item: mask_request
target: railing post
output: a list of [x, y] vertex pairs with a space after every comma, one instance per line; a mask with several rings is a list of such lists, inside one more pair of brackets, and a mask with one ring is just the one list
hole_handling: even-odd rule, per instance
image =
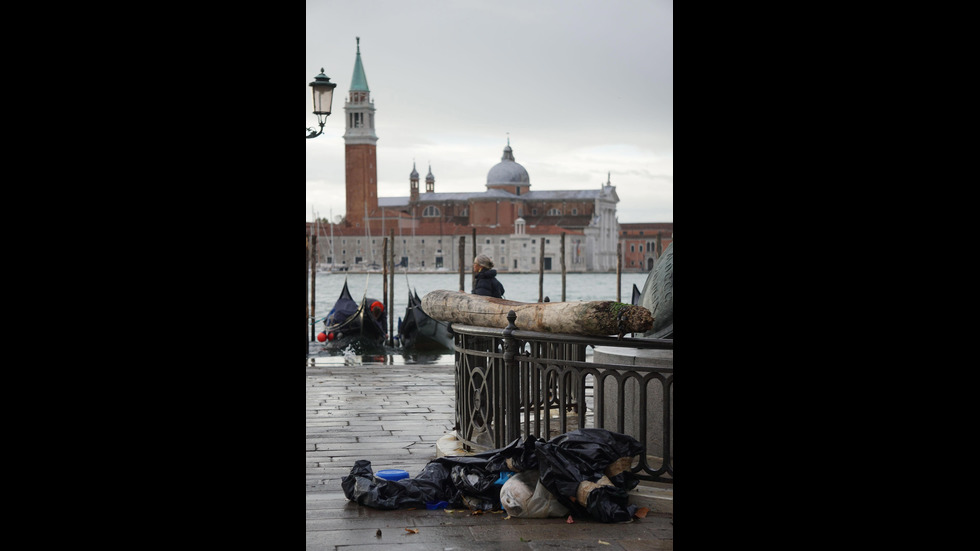
[[503, 331], [504, 375], [504, 387], [503, 392], [504, 396], [505, 436], [505, 442], [498, 442], [497, 446], [504, 447], [514, 440], [520, 437], [519, 416], [520, 403], [519, 398], [519, 363], [516, 359], [518, 352], [518, 341], [511, 335], [517, 328], [515, 324], [516, 318], [516, 312], [512, 310], [507, 314], [508, 325]]

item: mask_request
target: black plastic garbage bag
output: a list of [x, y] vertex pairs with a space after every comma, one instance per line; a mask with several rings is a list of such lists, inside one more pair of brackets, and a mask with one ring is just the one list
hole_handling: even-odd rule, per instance
[[348, 475], [341, 478], [341, 485], [347, 499], [362, 505], [380, 509], [423, 508], [428, 504], [444, 501], [452, 507], [467, 507], [473, 509], [491, 510], [499, 509], [499, 486], [494, 485], [500, 473], [485, 470], [488, 452], [471, 456], [443, 457], [430, 461], [415, 478], [396, 480], [376, 479], [369, 460], [357, 460]]
[[598, 486], [587, 494], [586, 510], [591, 517], [602, 522], [629, 522], [639, 509], [636, 505], [629, 504], [629, 495], [626, 490], [615, 486]]
[[357, 459], [350, 474], [342, 478], [341, 485], [346, 498], [361, 505], [379, 509], [424, 508], [427, 503], [451, 500], [457, 492], [452, 483], [449, 471], [442, 463], [430, 462], [416, 478], [393, 481], [375, 478], [370, 461]]
[[496, 472], [489, 472], [477, 465], [454, 465], [451, 470], [451, 479], [459, 493], [450, 503], [458, 499], [459, 503], [455, 506], [464, 506], [472, 510], [481, 510], [488, 511], [500, 509], [500, 485], [495, 484], [500, 474]]
[[638, 481], [627, 467], [631, 458], [645, 452], [644, 446], [631, 436], [600, 429], [580, 429], [557, 436], [546, 442], [534, 445], [542, 484], [564, 505], [575, 513], [587, 512], [591, 517], [602, 522], [621, 522], [631, 520], [638, 507], [629, 505], [627, 491], [635, 487]]
[[486, 469], [490, 471], [501, 472], [507, 471], [518, 472], [537, 470], [537, 459], [535, 453], [535, 445], [539, 442], [544, 442], [544, 440], [536, 437], [529, 437], [525, 439], [516, 439], [504, 448], [489, 451], [482, 454], [488, 456]]

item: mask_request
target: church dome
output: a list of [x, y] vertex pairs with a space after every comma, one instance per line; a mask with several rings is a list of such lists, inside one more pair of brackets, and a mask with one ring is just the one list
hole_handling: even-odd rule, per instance
[[512, 150], [508, 140], [508, 144], [504, 149], [501, 162], [492, 167], [488, 173], [487, 180], [487, 187], [504, 186], [509, 192], [509, 188], [516, 186], [526, 187], [530, 187], [529, 177], [528, 173], [524, 167], [515, 161]]

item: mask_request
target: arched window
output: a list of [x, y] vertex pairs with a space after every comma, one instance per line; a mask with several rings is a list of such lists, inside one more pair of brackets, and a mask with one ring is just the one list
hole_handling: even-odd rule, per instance
[[436, 217], [440, 216], [440, 211], [437, 207], [433, 206], [429, 206], [424, 209], [423, 213], [423, 217]]
[[552, 208], [547, 211], [547, 215], [552, 216], [557, 216], [561, 215], [561, 213], [560, 209], [556, 208]]

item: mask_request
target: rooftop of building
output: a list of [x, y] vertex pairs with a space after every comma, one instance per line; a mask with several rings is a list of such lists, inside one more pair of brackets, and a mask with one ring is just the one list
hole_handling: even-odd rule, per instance
[[619, 226], [620, 232], [624, 234], [630, 234], [636, 232], [640, 232], [652, 230], [657, 231], [673, 230], [673, 222], [646, 222], [642, 223], [620, 223]]
[[[412, 235], [427, 236], [437, 235], [444, 236], [470, 236], [475, 229], [478, 236], [494, 235], [515, 235], [515, 229], [513, 225], [501, 225], [483, 226], [461, 225], [443, 221], [420, 221], [413, 227], [397, 227], [397, 220], [392, 220], [390, 225], [382, 232], [371, 236], [375, 238], [382, 238], [387, 236], [392, 229], [396, 235], [403, 237]], [[525, 223], [525, 232], [528, 236], [547, 235], [559, 235], [563, 232], [567, 235], [585, 235], [582, 231], [550, 224], [539, 224]], [[365, 237], [366, 229], [362, 227], [349, 227], [334, 224], [332, 231], [329, 224], [320, 224], [318, 235], [329, 237], [332, 233], [334, 237]], [[314, 222], [307, 222], [307, 233], [314, 226]]]

